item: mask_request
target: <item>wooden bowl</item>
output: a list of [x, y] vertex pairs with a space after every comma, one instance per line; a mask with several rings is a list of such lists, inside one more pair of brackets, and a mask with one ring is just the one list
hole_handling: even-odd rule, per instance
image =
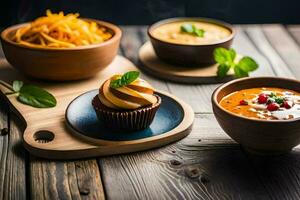
[[219, 103], [223, 97], [235, 91], [249, 88], [260, 87], [276, 87], [288, 89], [300, 92], [300, 82], [296, 80], [273, 77], [259, 77], [253, 78], [244, 78], [231, 81], [221, 86], [215, 90], [212, 96], [212, 105], [214, 114], [218, 122], [223, 129], [229, 136], [243, 147], [247, 151], [253, 153], [265, 155], [271, 155], [282, 154], [288, 152], [300, 143], [300, 118], [298, 118], [287, 120], [265, 120], [248, 118], [231, 113], [222, 108]]
[[106, 22], [96, 20], [86, 19], [87, 20], [94, 21], [98, 24], [107, 28], [114, 35], [110, 39], [102, 43], [76, 47], [74, 48], [40, 48], [28, 47], [17, 43], [11, 40], [12, 36], [16, 31], [18, 29], [28, 24], [26, 23], [12, 26], [4, 30], [1, 34], [1, 41], [3, 50], [6, 58], [11, 65], [26, 75], [34, 78], [59, 81], [74, 80], [84, 79], [92, 76], [110, 64], [117, 54], [122, 33], [119, 27]]
[[[148, 35], [153, 47], [156, 54], [160, 59], [168, 63], [177, 65], [186, 66], [204, 66], [215, 63], [214, 59], [213, 54], [214, 49], [218, 47], [230, 48], [235, 35], [235, 31], [231, 25], [224, 22], [212, 19], [202, 18], [172, 18], [160, 21], [152, 25], [148, 29]], [[193, 21], [206, 22], [218, 25], [227, 28], [231, 32], [230, 36], [222, 40], [213, 43], [207, 44], [197, 44], [193, 45], [187, 44], [176, 44], [160, 40], [160, 39], [156, 38], [152, 35], [152, 31], [162, 25], [168, 23], [177, 22], [179, 21]]]

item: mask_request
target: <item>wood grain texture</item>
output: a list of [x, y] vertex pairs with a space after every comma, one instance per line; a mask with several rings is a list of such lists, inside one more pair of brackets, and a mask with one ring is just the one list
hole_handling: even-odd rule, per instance
[[300, 152], [299, 148], [298, 148], [286, 155], [274, 157], [256, 157], [250, 156], [249, 159], [260, 180], [264, 186], [266, 192], [270, 195], [271, 199], [290, 200], [295, 200], [300, 199], [300, 193], [299, 189], [300, 185], [300, 176], [299, 178], [300, 170]]
[[197, 115], [193, 132], [188, 137], [173, 145], [151, 151], [144, 152], [137, 154], [133, 154], [100, 159], [99, 162], [104, 175], [103, 182], [106, 185], [113, 185], [113, 187], [106, 187], [106, 192], [108, 199], [268, 199], [268, 194], [264, 193], [264, 189], [257, 178], [248, 161], [244, 155], [240, 150], [239, 146], [234, 144], [223, 132], [217, 125], [213, 115]]
[[294, 74], [295, 78], [299, 79], [300, 77], [299, 59], [300, 55], [300, 48], [293, 38], [291, 36], [284, 26], [280, 25], [264, 25], [263, 24], [262, 29], [275, 51], [276, 50], [280, 56], [289, 67], [292, 73]]
[[299, 46], [300, 42], [300, 25], [289, 25], [285, 27], [291, 35], [295, 40]]
[[30, 184], [31, 190], [31, 198], [34, 199], [100, 199], [104, 199], [104, 193], [103, 188], [101, 182], [100, 174], [97, 162], [93, 159], [94, 160], [84, 160], [71, 162], [49, 161], [36, 158], [32, 156], [30, 158], [30, 172], [31, 180]]
[[21, 126], [15, 116], [8, 122], [10, 123], [8, 135], [4, 136], [0, 136], [1, 143], [0, 147], [2, 146], [0, 154], [1, 155], [0, 166], [0, 186], [1, 184], [0, 193], [0, 199], [12, 199], [10, 200], [19, 199], [25, 199], [27, 194], [26, 174], [25, 169], [26, 171], [26, 159], [27, 153], [23, 147], [21, 141], [22, 135], [22, 131]]
[[[4, 135], [0, 134], [0, 199], [12, 199], [10, 200], [19, 199], [26, 199], [27, 192], [26, 177], [26, 171], [25, 173], [26, 165], [26, 160], [27, 154], [21, 143], [22, 133], [22, 127], [16, 118], [9, 110], [8, 104], [4, 100], [4, 99], [0, 94], [0, 130]], [[2, 49], [0, 44], [0, 60], [3, 55]], [[3, 127], [8, 130], [2, 132]]]
[[270, 63], [275, 74], [277, 76], [289, 78], [295, 78], [295, 76], [291, 70], [281, 57], [277, 52], [272, 46], [270, 42], [264, 33], [262, 29], [262, 26], [258, 25], [250, 25], [248, 26], [244, 26], [244, 30], [245, 29], [247, 34], [251, 40], [257, 48], [259, 52], [267, 58], [269, 63]]

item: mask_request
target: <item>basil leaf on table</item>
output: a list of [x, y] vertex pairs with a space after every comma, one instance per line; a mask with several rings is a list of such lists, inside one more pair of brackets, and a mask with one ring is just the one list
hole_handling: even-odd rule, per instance
[[3, 85], [10, 90], [10, 92], [6, 92], [5, 95], [15, 95], [18, 101], [24, 104], [32, 106], [38, 108], [48, 108], [55, 107], [57, 103], [57, 102], [54, 96], [45, 90], [37, 86], [31, 85], [26, 85], [21, 81], [17, 80], [13, 81], [13, 84], [11, 85], [1, 80], [0, 79], [0, 84]]
[[240, 66], [236, 65], [234, 68], [235, 76], [238, 78], [246, 77], [249, 76], [248, 72], [243, 70], [244, 69], [240, 68]]
[[236, 51], [233, 49], [228, 49], [230, 50], [221, 47], [214, 49], [214, 58], [218, 65], [217, 76], [221, 78], [225, 77], [229, 70], [232, 68], [237, 78], [249, 76], [249, 72], [256, 70], [259, 66], [255, 60], [248, 56], [245, 56], [237, 62], [236, 59], [236, 55], [237, 57]]
[[236, 57], [236, 53], [234, 49], [230, 49], [228, 50], [224, 48], [216, 48], [214, 51], [214, 56], [215, 60], [218, 64], [222, 64], [231, 65], [234, 61]]
[[244, 57], [238, 62], [238, 66], [245, 71], [253, 71], [257, 69], [258, 67], [258, 63], [257, 65], [256, 61], [251, 58], [247, 56]]
[[221, 64], [218, 66], [218, 70], [217, 73], [218, 77], [222, 77], [221, 78], [225, 77], [227, 73], [230, 69], [230, 66], [225, 64]]
[[38, 108], [44, 108], [55, 107], [57, 103], [57, 102], [54, 96], [45, 90], [39, 87], [31, 85], [26, 85], [20, 88], [19, 95], [17, 98], [19, 101], [25, 104]]
[[114, 80], [113, 79], [110, 83], [110, 87], [113, 88], [117, 88], [125, 86], [133, 82], [134, 81], [139, 77], [140, 73], [137, 71], [128, 71], [130, 72], [126, 72], [124, 75], [123, 74], [121, 78]]

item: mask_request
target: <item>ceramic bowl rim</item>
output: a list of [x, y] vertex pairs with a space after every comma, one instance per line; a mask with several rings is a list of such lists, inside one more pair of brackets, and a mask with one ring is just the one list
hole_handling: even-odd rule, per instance
[[[158, 21], [148, 27], [147, 32], [148, 36], [152, 39], [157, 41], [163, 43], [170, 45], [186, 47], [205, 47], [212, 46], [225, 43], [231, 40], [235, 37], [236, 33], [236, 32], [232, 25], [226, 22], [219, 20], [210, 18], [196, 17], [173, 17], [175, 18], [170, 18]], [[227, 37], [221, 40], [218, 40], [214, 42], [212, 42], [208, 44], [180, 44], [168, 42], [157, 38], [152, 35], [152, 31], [160, 26], [164, 24], [175, 22], [177, 22], [178, 21], [197, 21], [210, 23], [221, 26], [227, 29], [231, 32], [230, 36]]]
[[112, 37], [106, 41], [99, 43], [74, 47], [68, 48], [62, 48], [36, 47], [29, 47], [15, 42], [8, 38], [8, 34], [18, 29], [31, 23], [32, 22], [29, 22], [13, 25], [5, 29], [1, 32], [1, 40], [2, 40], [14, 46], [26, 49], [34, 50], [39, 51], [72, 51], [90, 49], [96, 48], [109, 45], [117, 41], [121, 38], [122, 34], [121, 30], [118, 26], [108, 22], [94, 19], [86, 18], [79, 18], [88, 21], [93, 21], [97, 23], [97, 24], [105, 27], [109, 29], [114, 33]]
[[263, 76], [261, 77], [247, 77], [243, 78], [235, 79], [224, 84], [216, 88], [213, 93], [211, 99], [213, 106], [215, 106], [223, 112], [229, 115], [234, 118], [237, 118], [247, 120], [250, 122], [267, 123], [277, 123], [275, 124], [282, 123], [287, 123], [296, 122], [300, 121], [300, 117], [298, 118], [283, 120], [274, 120], [258, 119], [245, 117], [237, 114], [232, 113], [226, 110], [220, 106], [218, 100], [217, 102], [217, 97], [220, 91], [224, 89], [225, 88], [238, 83], [241, 82], [249, 80], [255, 80], [253, 81], [260, 79], [270, 79], [279, 80], [280, 82], [285, 81], [293, 82], [294, 84], [298, 84], [300, 87], [300, 81], [299, 81], [295, 79], [281, 77]]

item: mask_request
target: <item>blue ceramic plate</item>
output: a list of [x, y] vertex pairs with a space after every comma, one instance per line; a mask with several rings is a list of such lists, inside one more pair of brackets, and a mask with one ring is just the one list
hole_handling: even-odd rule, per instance
[[93, 98], [98, 94], [98, 90], [94, 90], [83, 94], [72, 101], [68, 107], [66, 113], [66, 120], [69, 128], [75, 133], [90, 139], [96, 140], [119, 141], [129, 141], [147, 138], [154, 136], [160, 135], [172, 130], [179, 125], [182, 121], [184, 117], [184, 112], [182, 106], [176, 101], [170, 97], [160, 93], [156, 93], [162, 98], [162, 103], [156, 114], [154, 120], [149, 128], [140, 131], [128, 132], [113, 131], [106, 127], [102, 121], [99, 121], [93, 108], [91, 103]]

